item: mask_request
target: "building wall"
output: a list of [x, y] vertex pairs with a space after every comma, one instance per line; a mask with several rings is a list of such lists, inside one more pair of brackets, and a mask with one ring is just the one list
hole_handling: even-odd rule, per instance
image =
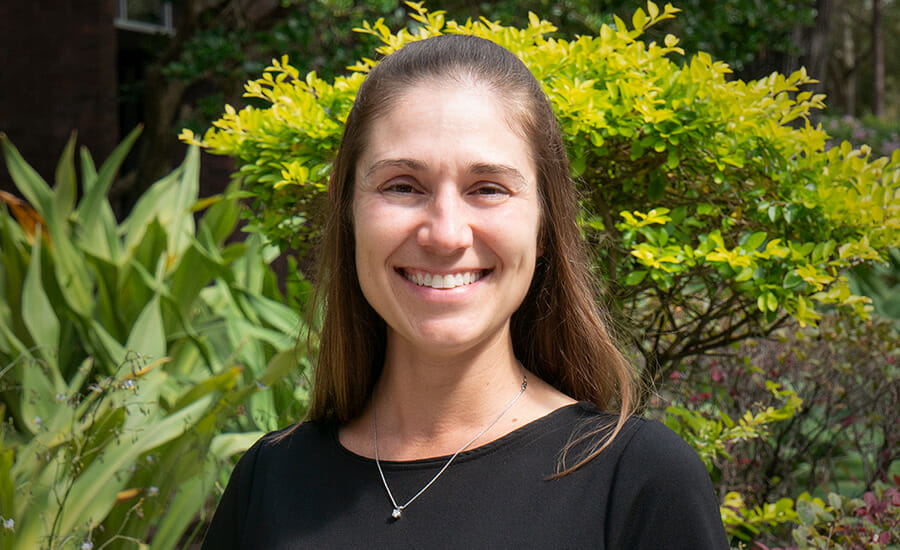
[[[107, 157], [118, 141], [118, 119], [116, 57], [115, 0], [1, 0], [0, 5], [0, 131], [6, 133], [28, 162], [50, 183], [60, 154], [72, 131], [78, 130], [78, 144], [87, 146], [98, 163]], [[13, 187], [5, 167], [0, 172], [0, 188], [11, 192]]]

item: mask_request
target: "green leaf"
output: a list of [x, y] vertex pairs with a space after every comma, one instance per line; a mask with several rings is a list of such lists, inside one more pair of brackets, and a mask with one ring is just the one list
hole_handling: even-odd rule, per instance
[[[109, 365], [119, 365], [123, 363], [128, 350], [120, 343], [101, 325], [96, 321], [92, 321], [90, 334], [92, 338], [90, 342], [92, 352], [105, 359], [105, 363]], [[108, 372], [105, 374], [112, 374], [112, 372]]]
[[200, 223], [202, 228], [207, 228], [212, 238], [212, 242], [219, 246], [234, 232], [240, 213], [240, 205], [236, 200], [220, 197], [207, 211]]
[[579, 177], [583, 174], [586, 169], [587, 156], [583, 156], [571, 159], [571, 166], [572, 172], [574, 177]]
[[263, 372], [259, 377], [259, 381], [266, 386], [270, 386], [287, 375], [294, 369], [298, 367], [298, 350], [290, 349], [279, 351], [271, 360]]
[[179, 543], [184, 543], [183, 539], [186, 529], [194, 522], [197, 511], [201, 509], [206, 502], [217, 471], [208, 464], [202, 475], [191, 478], [187, 482], [180, 484], [172, 499], [166, 504], [165, 511], [158, 524], [154, 526], [153, 536], [150, 548], [152, 550], [163, 549], [167, 550], [177, 548]]
[[125, 346], [128, 350], [135, 351], [154, 359], [159, 359], [166, 356], [166, 336], [160, 306], [160, 299], [157, 293], [146, 305], [136, 320]]
[[195, 232], [194, 218], [192, 207], [197, 199], [199, 191], [199, 149], [192, 145], [189, 149], [182, 166], [180, 178], [173, 188], [174, 193], [168, 194], [158, 213], [160, 221], [163, 225], [167, 236], [167, 249], [169, 254], [173, 256], [179, 256], [189, 244], [191, 239]]
[[216, 277], [228, 277], [228, 270], [224, 259], [212, 257], [209, 251], [205, 250], [195, 239], [191, 239], [189, 248], [177, 259], [171, 272], [168, 287], [175, 306], [187, 312], [193, 307], [199, 293], [205, 287]]
[[635, 30], [641, 30], [647, 22], [647, 17], [645, 13], [642, 8], [638, 8], [633, 15], [632, 19], [632, 23]]
[[650, 181], [647, 194], [650, 201], [656, 201], [661, 200], [663, 196], [665, 191], [666, 182], [664, 178], [659, 177], [655, 177]]
[[40, 349], [44, 357], [51, 357], [57, 352], [59, 343], [60, 323], [52, 305], [45, 292], [43, 286], [41, 268], [41, 233], [39, 227], [36, 232], [32, 249], [31, 260], [24, 282], [22, 296], [22, 309], [21, 313], [23, 321], [35, 343]]
[[754, 278], [755, 270], [751, 267], [743, 267], [735, 277], [735, 282], [743, 282]]
[[14, 517], [14, 497], [16, 493], [16, 489], [13, 481], [11, 477], [11, 472], [15, 457], [15, 449], [6, 447], [0, 439], [0, 516], [7, 518]]
[[76, 141], [76, 135], [73, 133], [66, 145], [57, 166], [55, 180], [55, 184], [53, 200], [54, 204], [55, 215], [63, 219], [67, 219], [73, 210], [75, 204], [77, 192], [74, 159], [74, 149]]
[[136, 248], [140, 245], [149, 226], [155, 222], [160, 211], [165, 203], [167, 196], [181, 178], [182, 167], [179, 167], [153, 184], [138, 200], [125, 221], [120, 225], [120, 230], [124, 235], [124, 246], [126, 253]]
[[46, 218], [52, 215], [53, 207], [53, 194], [48, 184], [21, 156], [17, 149], [10, 142], [5, 134], [0, 133], [0, 140], [9, 173], [18, 189], [35, 210], [42, 216]]
[[156, 422], [148, 422], [140, 429], [118, 438], [105, 447], [103, 460], [92, 463], [74, 482], [66, 506], [68, 512], [60, 523], [60, 532], [67, 533], [89, 518], [103, 518], [108, 514], [114, 503], [116, 494], [126, 487], [129, 479], [128, 468], [143, 454], [180, 436], [202, 417], [203, 412], [212, 404], [212, 396], [208, 396]]
[[92, 221], [95, 217], [102, 202], [106, 200], [106, 196], [121, 165], [141, 131], [142, 127], [138, 126], [128, 134], [125, 138], [113, 151], [101, 167], [95, 181], [89, 186], [85, 184], [84, 196], [80, 202], [76, 213], [77, 217], [86, 228], [89, 234], [91, 231], [90, 224], [99, 222]]
[[87, 194], [93, 188], [96, 183], [97, 177], [97, 173], [95, 165], [89, 151], [86, 147], [82, 147], [79, 152], [81, 172], [81, 182], [83, 194]]
[[178, 398], [173, 407], [177, 409], [183, 408], [203, 397], [211, 393], [216, 392], [229, 391], [235, 386], [240, 377], [240, 373], [244, 369], [238, 365], [194, 385], [186, 392]]
[[767, 233], [763, 232], [756, 232], [749, 237], [744, 245], [744, 248], [751, 251], [756, 250], [766, 241], [767, 237]]
[[806, 285], [806, 281], [795, 271], [791, 271], [784, 275], [783, 288], [788, 289], [793, 289], [802, 285]]
[[643, 281], [647, 274], [647, 270], [639, 270], [637, 271], [633, 271], [628, 274], [625, 279], [624, 284], [628, 286], [633, 286], [638, 284]]
[[255, 293], [246, 292], [242, 292], [243, 297], [252, 308], [258, 315], [261, 320], [273, 326], [281, 332], [287, 335], [298, 335], [304, 324], [299, 314], [286, 305]]
[[796, 507], [797, 514], [803, 525], [814, 525], [816, 523], [816, 514], [810, 502], [803, 500], [798, 500]]
[[210, 446], [210, 453], [221, 459], [227, 459], [250, 448], [253, 444], [263, 436], [266, 432], [258, 431], [253, 432], [237, 433], [227, 433], [216, 435], [213, 439]]

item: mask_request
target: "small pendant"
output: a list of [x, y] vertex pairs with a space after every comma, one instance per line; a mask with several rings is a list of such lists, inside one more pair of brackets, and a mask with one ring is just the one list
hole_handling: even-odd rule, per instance
[[401, 516], [401, 511], [399, 508], [395, 508], [392, 513], [392, 518], [395, 519], [395, 520], [400, 518]]

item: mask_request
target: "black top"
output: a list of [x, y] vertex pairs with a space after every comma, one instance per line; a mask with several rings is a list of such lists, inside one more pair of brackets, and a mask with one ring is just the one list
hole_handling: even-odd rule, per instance
[[[354, 454], [338, 443], [337, 427], [307, 422], [276, 443], [271, 434], [258, 441], [238, 462], [212, 521], [202, 549], [399, 548], [477, 548], [728, 549], [716, 497], [708, 475], [694, 451], [674, 433], [658, 422], [632, 417], [608, 449], [573, 473], [554, 480], [545, 479], [556, 472], [559, 453], [573, 435], [615, 421], [616, 416], [599, 412], [587, 403], [565, 406], [492, 442], [460, 454], [430, 488], [404, 510], [399, 520], [391, 519], [392, 505], [385, 491], [374, 460]], [[402, 462], [381, 461], [384, 473], [397, 501], [404, 504], [438, 472], [448, 457]], [[577, 445], [569, 456], [578, 456]]]

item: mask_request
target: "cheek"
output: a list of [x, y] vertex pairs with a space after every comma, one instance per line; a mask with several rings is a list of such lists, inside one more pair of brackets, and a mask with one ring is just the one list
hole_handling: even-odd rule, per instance
[[539, 214], [535, 212], [524, 213], [520, 211], [493, 218], [490, 227], [486, 234], [493, 236], [491, 244], [501, 256], [506, 256], [518, 268], [525, 268], [535, 263], [537, 257], [541, 255]]
[[384, 279], [388, 272], [392, 257], [405, 239], [403, 216], [394, 210], [385, 207], [376, 201], [363, 201], [353, 209], [356, 266], [357, 276], [364, 291], [383, 283]]

